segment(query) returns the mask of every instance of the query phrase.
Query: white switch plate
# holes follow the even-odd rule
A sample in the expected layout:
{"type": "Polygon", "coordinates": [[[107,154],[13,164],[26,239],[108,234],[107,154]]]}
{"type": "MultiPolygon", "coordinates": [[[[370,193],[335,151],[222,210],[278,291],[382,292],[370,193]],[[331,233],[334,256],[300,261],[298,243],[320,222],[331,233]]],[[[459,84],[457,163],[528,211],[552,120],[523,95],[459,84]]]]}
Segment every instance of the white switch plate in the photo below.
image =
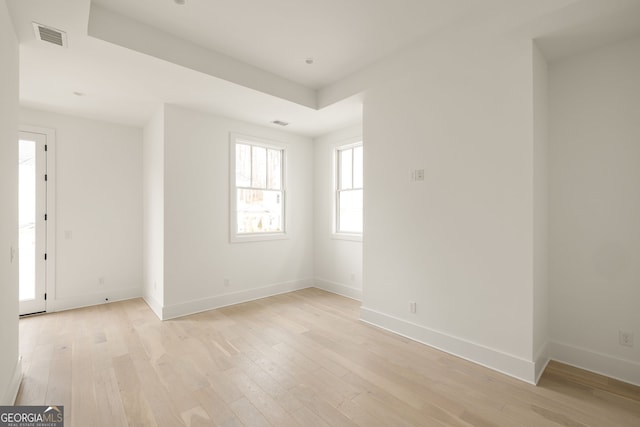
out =
{"type": "Polygon", "coordinates": [[[416,303],[417,302],[411,301],[409,303],[409,311],[412,313],[416,313],[416,303]]]}

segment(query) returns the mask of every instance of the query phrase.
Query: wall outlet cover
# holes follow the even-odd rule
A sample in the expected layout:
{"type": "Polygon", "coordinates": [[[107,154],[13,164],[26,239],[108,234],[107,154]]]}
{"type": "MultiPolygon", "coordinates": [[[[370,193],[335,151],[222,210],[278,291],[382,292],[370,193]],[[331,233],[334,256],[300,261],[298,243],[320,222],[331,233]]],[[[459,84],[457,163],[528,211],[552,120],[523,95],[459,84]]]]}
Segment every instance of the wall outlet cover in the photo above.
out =
{"type": "Polygon", "coordinates": [[[626,331],[619,330],[619,343],[621,346],[632,347],[634,346],[634,337],[633,333],[626,331]]]}

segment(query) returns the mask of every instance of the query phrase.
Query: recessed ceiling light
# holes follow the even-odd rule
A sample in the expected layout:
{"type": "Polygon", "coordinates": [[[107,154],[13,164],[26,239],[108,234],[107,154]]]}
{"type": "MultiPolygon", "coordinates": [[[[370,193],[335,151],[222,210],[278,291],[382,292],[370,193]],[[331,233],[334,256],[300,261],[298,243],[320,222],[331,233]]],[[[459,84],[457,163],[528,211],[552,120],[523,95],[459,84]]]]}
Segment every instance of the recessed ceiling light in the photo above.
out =
{"type": "Polygon", "coordinates": [[[290,123],[279,120],[275,120],[270,123],[272,123],[281,126],[288,126],[289,124],[290,123]]]}
{"type": "Polygon", "coordinates": [[[174,2],[178,5],[185,5],[186,1],[187,0],[174,0],[174,2]]]}
{"type": "Polygon", "coordinates": [[[87,95],[84,93],[79,91],[75,91],[72,93],[76,96],[81,97],[87,95]]]}
{"type": "Polygon", "coordinates": [[[313,64],[315,62],[314,58],[310,57],[305,59],[305,63],[309,65],[313,64]]]}

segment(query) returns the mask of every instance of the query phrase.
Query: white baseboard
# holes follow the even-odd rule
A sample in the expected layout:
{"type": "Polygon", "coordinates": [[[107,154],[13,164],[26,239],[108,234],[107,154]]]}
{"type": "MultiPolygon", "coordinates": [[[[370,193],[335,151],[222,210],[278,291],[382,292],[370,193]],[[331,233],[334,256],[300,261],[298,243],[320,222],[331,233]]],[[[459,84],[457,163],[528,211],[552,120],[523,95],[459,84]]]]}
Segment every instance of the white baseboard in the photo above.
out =
{"type": "Polygon", "coordinates": [[[300,280],[280,283],[233,293],[213,296],[162,307],[162,320],[167,320],[214,309],[259,299],[306,288],[313,287],[315,283],[313,279],[300,280]]]}
{"type": "Polygon", "coordinates": [[[362,306],[361,311],[361,320],[392,332],[467,360],[524,381],[531,384],[535,384],[535,364],[522,358],[439,332],[424,327],[401,319],[390,316],[362,306]]]}
{"type": "Polygon", "coordinates": [[[143,298],[146,303],[158,318],[162,320],[162,306],[154,297],[149,294],[145,292],[143,298]]]}
{"type": "Polygon", "coordinates": [[[551,359],[550,360],[549,353],[549,344],[545,343],[538,351],[534,358],[535,368],[535,384],[538,384],[539,380],[551,359]]]}
{"type": "Polygon", "coordinates": [[[315,278],[315,287],[326,291],[353,299],[358,301],[362,301],[362,290],[339,283],[327,280],[320,278],[315,278]]]}
{"type": "Polygon", "coordinates": [[[555,342],[549,342],[549,355],[551,359],[573,366],[638,386],[640,386],[640,363],[628,360],[621,359],[589,350],[555,342]]]}
{"type": "Polygon", "coordinates": [[[17,397],[22,380],[23,376],[22,365],[22,357],[20,356],[17,361],[14,370],[13,374],[7,388],[4,393],[3,399],[0,403],[0,405],[5,406],[10,406],[14,405],[17,397]]]}
{"type": "Polygon", "coordinates": [[[142,296],[142,290],[139,288],[128,289],[106,290],[92,294],[76,296],[67,298],[54,298],[47,301],[47,312],[55,312],[79,308],[97,305],[106,303],[138,298],[142,296]]]}

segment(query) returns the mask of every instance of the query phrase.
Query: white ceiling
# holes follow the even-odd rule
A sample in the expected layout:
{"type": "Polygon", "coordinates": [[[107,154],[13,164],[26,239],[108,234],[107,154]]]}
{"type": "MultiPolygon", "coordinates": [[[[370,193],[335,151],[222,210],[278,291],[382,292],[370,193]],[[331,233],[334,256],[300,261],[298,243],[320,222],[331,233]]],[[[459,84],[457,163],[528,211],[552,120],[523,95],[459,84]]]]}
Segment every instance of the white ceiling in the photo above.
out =
{"type": "Polygon", "coordinates": [[[640,0],[189,0],[181,7],[172,0],[92,0],[49,0],[6,0],[21,44],[20,96],[22,105],[142,127],[162,102],[173,103],[198,110],[269,126],[277,119],[292,123],[284,130],[313,137],[362,120],[361,95],[350,96],[326,107],[318,108],[317,94],[325,88],[355,76],[399,50],[446,28],[498,13],[508,18],[510,12],[526,5],[536,12],[522,29],[524,36],[538,38],[541,47],[548,58],[559,58],[576,51],[637,34],[640,27],[640,0]],[[69,47],[65,49],[35,41],[32,25],[33,21],[68,31],[69,47]],[[314,57],[314,65],[304,63],[307,57],[314,57]]]}
{"type": "Polygon", "coordinates": [[[216,52],[221,53],[314,89],[318,89],[385,57],[394,51],[416,39],[445,26],[464,15],[474,13],[497,0],[334,0],[187,0],[185,5],[179,6],[172,0],[93,0],[96,4],[216,52]],[[305,63],[305,58],[314,57],[315,63],[311,66],[305,63]]]}

